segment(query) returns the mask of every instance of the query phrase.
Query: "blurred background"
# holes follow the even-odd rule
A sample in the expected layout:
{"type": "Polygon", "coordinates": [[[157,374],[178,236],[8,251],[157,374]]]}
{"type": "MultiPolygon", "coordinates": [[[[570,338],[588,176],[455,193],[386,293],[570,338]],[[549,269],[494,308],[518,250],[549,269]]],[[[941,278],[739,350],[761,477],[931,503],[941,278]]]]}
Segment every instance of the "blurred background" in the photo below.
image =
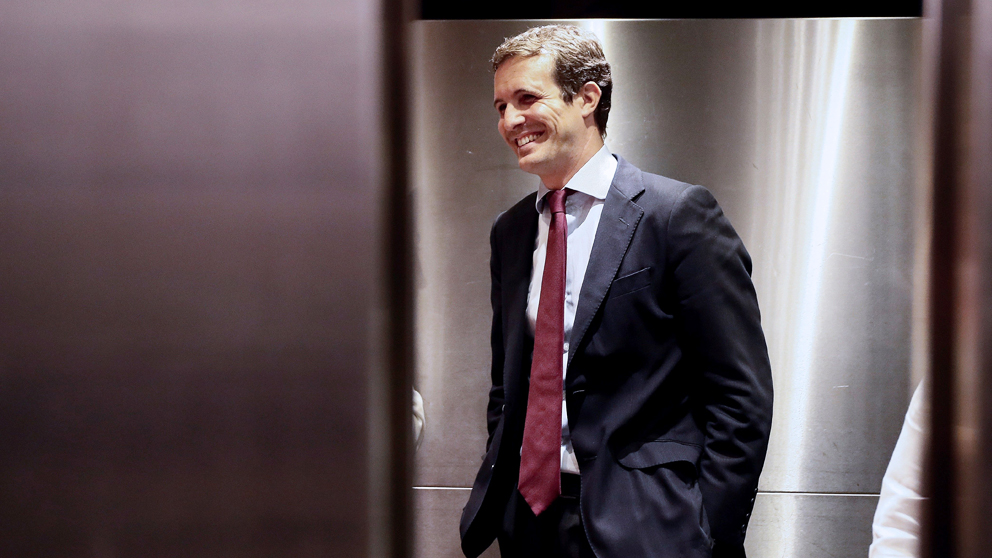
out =
{"type": "Polygon", "coordinates": [[[380,85],[384,72],[381,5],[363,2],[116,1],[4,1],[0,11],[0,556],[373,556],[370,530],[380,506],[373,479],[386,477],[370,435],[383,407],[375,373],[383,337],[377,319],[386,180],[380,85]]]}

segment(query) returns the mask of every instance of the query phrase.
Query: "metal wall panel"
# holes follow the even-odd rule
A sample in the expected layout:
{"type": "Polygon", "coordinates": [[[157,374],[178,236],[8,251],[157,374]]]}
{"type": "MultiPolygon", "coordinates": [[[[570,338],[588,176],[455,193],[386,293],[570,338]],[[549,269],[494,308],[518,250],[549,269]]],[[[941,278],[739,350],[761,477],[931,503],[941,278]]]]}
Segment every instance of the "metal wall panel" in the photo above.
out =
{"type": "Polygon", "coordinates": [[[879,498],[875,495],[797,494],[790,493],[762,493],[756,498],[754,510],[749,525],[745,548],[748,555],[754,558],[861,558],[866,557],[872,538],[870,525],[879,498]]]}
{"type": "Polygon", "coordinates": [[[367,457],[368,380],[374,337],[371,319],[376,274],[376,230],[381,202],[377,80],[378,2],[276,2],[117,0],[86,2],[11,0],[0,6],[0,346],[0,556],[125,557],[366,556],[369,548],[368,487],[375,472],[367,457]]]}
{"type": "MultiPolygon", "coordinates": [[[[606,145],[643,169],[707,187],[715,194],[750,251],[776,387],[775,420],[761,490],[768,493],[876,494],[910,396],[915,256],[918,182],[925,178],[920,127],[919,61],[920,20],[587,21],[580,23],[597,34],[614,69],[615,91],[606,145]]],[[[502,39],[534,25],[529,22],[434,22],[416,23],[414,150],[418,273],[417,292],[418,385],[425,399],[429,430],[418,454],[416,485],[470,487],[485,444],[484,410],[489,381],[489,228],[496,215],[536,187],[537,178],[522,172],[497,133],[488,58],[502,39]]],[[[860,521],[837,532],[867,546],[871,515],[832,505],[827,508],[860,521]]],[[[757,526],[750,537],[764,540],[757,526]]],[[[421,556],[435,556],[421,545],[421,556]]]]}
{"type": "MultiPolygon", "coordinates": [[[[444,489],[431,488],[414,490],[415,541],[416,556],[429,556],[433,558],[465,558],[460,547],[458,526],[461,512],[469,493],[468,488],[444,489]]],[[[500,554],[495,544],[482,554],[480,558],[499,558],[500,554]]]]}

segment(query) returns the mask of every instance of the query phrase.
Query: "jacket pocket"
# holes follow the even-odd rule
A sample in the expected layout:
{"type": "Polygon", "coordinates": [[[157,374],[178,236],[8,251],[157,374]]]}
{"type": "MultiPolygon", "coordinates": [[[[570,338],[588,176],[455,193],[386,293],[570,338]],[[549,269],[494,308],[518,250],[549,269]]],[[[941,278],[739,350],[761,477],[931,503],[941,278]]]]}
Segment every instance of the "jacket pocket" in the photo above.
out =
{"type": "Polygon", "coordinates": [[[608,299],[611,300],[650,286],[651,282],[651,267],[647,267],[637,271],[616,279],[611,283],[608,299]]]}
{"type": "Polygon", "coordinates": [[[629,448],[618,454],[617,461],[623,466],[630,469],[645,469],[678,462],[685,462],[695,467],[701,453],[702,448],[698,445],[671,439],[659,439],[643,443],[639,447],[629,448]]]}

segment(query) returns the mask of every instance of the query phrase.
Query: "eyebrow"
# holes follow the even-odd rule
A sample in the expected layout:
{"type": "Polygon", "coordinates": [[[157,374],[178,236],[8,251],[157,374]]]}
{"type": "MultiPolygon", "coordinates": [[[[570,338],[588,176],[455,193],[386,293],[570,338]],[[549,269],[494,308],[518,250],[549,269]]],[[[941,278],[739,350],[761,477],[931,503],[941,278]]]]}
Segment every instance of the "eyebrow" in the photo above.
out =
{"type": "MultiPolygon", "coordinates": [[[[495,98],[493,102],[493,106],[498,108],[499,103],[504,103],[508,102],[506,101],[501,98],[497,97],[498,98],[495,98]]],[[[517,90],[513,91],[513,92],[510,97],[513,98],[523,89],[519,88],[517,90]]]]}
{"type": "MultiPolygon", "coordinates": [[[[521,93],[529,94],[536,96],[540,96],[540,93],[536,90],[525,87],[520,87],[512,93],[511,98],[517,96],[521,93]]],[[[500,98],[496,98],[493,103],[493,106],[496,107],[502,102],[507,102],[500,98]]]]}

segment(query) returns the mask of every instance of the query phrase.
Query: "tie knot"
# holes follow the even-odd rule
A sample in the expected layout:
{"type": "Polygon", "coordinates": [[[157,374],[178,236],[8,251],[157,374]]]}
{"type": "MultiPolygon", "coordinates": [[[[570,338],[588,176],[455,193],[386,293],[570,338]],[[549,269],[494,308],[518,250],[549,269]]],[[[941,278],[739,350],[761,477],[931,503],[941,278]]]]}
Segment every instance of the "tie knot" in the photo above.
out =
{"type": "Polygon", "coordinates": [[[564,188],[556,190],[552,191],[548,194],[548,201],[551,213],[565,213],[565,199],[568,194],[564,188]]]}

